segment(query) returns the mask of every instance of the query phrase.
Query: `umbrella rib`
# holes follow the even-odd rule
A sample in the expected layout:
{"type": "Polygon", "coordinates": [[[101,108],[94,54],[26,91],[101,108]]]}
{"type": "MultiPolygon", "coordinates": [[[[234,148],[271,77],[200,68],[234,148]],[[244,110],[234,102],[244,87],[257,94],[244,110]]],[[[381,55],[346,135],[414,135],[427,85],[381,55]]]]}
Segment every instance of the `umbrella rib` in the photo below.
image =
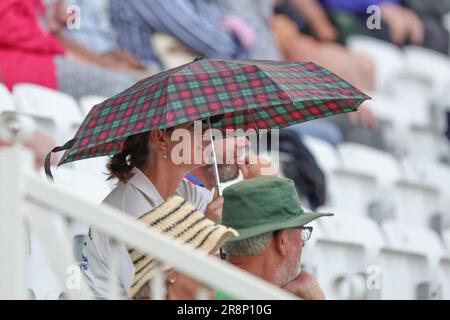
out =
{"type": "MultiPolygon", "coordinates": [[[[258,70],[262,71],[265,75],[272,83],[272,84],[276,86],[278,90],[287,93],[290,99],[294,102],[294,98],[285,90],[282,89],[265,70],[260,68],[258,65],[254,64],[252,65],[259,69],[258,70]]],[[[343,97],[335,98],[337,97],[327,96],[321,97],[322,100],[328,99],[333,100],[338,100],[355,99],[356,101],[356,97],[351,96],[347,95],[340,95],[343,97]]],[[[360,99],[371,98],[363,92],[357,88],[355,86],[351,85],[353,90],[357,91],[360,95],[360,99]]],[[[333,72],[331,73],[339,80],[344,82],[348,82],[336,74],[333,72]]],[[[319,67],[324,68],[312,62],[309,62],[319,67]]],[[[354,110],[357,111],[357,108],[354,110]]]]}
{"type": "MultiPolygon", "coordinates": [[[[169,100],[170,96],[167,91],[168,91],[168,88],[171,83],[170,82],[170,76],[168,76],[165,80],[164,88],[162,94],[164,93],[166,96],[166,104],[164,105],[162,114],[164,117],[164,128],[167,129],[167,120],[166,116],[168,111],[169,100]]],[[[161,127],[161,126],[162,125],[158,126],[161,127]]],[[[161,96],[162,98],[162,95],[161,96]]]]}
{"type": "Polygon", "coordinates": [[[256,144],[257,150],[257,156],[259,156],[259,140],[260,138],[259,129],[253,117],[252,112],[248,111],[247,113],[248,113],[255,128],[257,137],[257,146],[256,144]]]}
{"type": "Polygon", "coordinates": [[[291,100],[293,100],[293,97],[283,89],[279,86],[279,84],[275,82],[273,78],[264,70],[259,67],[258,65],[254,64],[255,67],[259,69],[258,70],[262,71],[267,78],[267,80],[268,78],[275,87],[280,91],[284,92],[288,95],[291,100]]]}

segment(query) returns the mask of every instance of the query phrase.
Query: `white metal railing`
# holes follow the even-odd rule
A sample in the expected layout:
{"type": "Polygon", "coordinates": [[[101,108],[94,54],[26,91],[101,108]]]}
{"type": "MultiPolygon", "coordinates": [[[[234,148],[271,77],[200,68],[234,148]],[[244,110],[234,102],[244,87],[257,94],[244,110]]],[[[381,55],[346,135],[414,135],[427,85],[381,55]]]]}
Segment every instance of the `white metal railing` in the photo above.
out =
{"type": "MultiPolygon", "coordinates": [[[[184,273],[196,279],[205,286],[223,291],[237,298],[248,299],[294,299],[294,296],[254,276],[218,259],[203,254],[148,228],[130,217],[108,206],[100,206],[74,195],[68,190],[45,181],[32,171],[32,155],[18,144],[12,147],[0,149],[0,257],[0,298],[15,299],[27,298],[26,291],[26,258],[27,250],[25,225],[28,224],[38,235],[48,254],[50,262],[60,282],[64,284],[67,279],[67,266],[73,264],[72,242],[70,229],[74,221],[89,225],[107,234],[115,241],[124,243],[154,257],[159,261],[172,265],[174,269],[184,273]],[[52,218],[56,215],[64,221],[64,231],[58,234],[53,226],[52,218]],[[59,238],[62,233],[65,239],[59,238]]],[[[162,298],[166,295],[161,271],[149,285],[153,298],[162,298]]],[[[91,299],[86,286],[83,282],[80,288],[64,290],[68,298],[77,299],[91,299]]],[[[111,287],[110,298],[121,298],[115,288],[115,270],[111,270],[111,287]]],[[[206,297],[205,290],[201,290],[200,297],[206,297]]]]}

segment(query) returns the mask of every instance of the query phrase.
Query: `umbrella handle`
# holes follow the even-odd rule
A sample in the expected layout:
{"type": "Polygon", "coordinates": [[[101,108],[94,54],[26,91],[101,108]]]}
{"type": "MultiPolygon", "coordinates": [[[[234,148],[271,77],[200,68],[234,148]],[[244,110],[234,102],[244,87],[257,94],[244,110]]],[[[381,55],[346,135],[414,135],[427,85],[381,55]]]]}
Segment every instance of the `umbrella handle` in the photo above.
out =
{"type": "Polygon", "coordinates": [[[222,190],[221,186],[219,173],[218,171],[217,158],[215,150],[214,142],[214,138],[212,134],[212,129],[211,124],[209,116],[207,119],[208,125],[210,132],[211,142],[212,150],[213,164],[215,180],[216,184],[215,188],[217,192],[218,196],[222,196],[222,190]]]}
{"type": "Polygon", "coordinates": [[[62,151],[68,150],[73,147],[73,146],[75,142],[75,138],[66,142],[63,146],[59,146],[52,149],[46,156],[44,164],[44,169],[47,177],[50,181],[54,182],[53,176],[51,172],[50,163],[52,153],[56,153],[62,151]]]}

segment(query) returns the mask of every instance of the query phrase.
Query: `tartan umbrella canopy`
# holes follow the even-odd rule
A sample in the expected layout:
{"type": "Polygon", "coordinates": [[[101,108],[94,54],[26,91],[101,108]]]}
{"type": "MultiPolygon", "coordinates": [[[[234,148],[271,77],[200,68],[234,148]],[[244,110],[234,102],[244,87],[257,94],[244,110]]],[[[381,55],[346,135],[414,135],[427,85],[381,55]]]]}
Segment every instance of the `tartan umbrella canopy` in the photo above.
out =
{"type": "Polygon", "coordinates": [[[191,62],[144,79],[122,92],[94,106],[85,119],[73,139],[56,151],[67,150],[58,165],[82,159],[115,154],[121,151],[122,142],[129,136],[155,129],[169,128],[177,125],[221,115],[221,119],[213,123],[212,127],[226,131],[226,129],[246,129],[250,128],[269,129],[280,128],[302,122],[346,112],[356,111],[359,105],[370,97],[348,83],[327,69],[310,62],[303,63],[280,61],[242,60],[217,60],[200,58],[191,62]]]}

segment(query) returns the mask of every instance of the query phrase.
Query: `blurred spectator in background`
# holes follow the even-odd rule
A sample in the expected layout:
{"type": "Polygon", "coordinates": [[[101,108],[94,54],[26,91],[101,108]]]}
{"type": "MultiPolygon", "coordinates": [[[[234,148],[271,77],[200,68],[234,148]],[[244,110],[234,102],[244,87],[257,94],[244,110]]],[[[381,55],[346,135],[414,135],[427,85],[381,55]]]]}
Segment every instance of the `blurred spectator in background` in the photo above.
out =
{"type": "Polygon", "coordinates": [[[269,26],[270,20],[273,15],[273,0],[244,0],[240,1],[226,0],[216,0],[217,3],[234,14],[240,16],[250,23],[257,33],[257,40],[253,46],[249,51],[249,59],[275,60],[282,60],[281,52],[279,51],[272,31],[269,26]]]}
{"type": "Polygon", "coordinates": [[[144,63],[161,69],[161,63],[155,52],[150,39],[157,32],[166,33],[173,36],[190,49],[209,58],[242,58],[247,57],[247,50],[253,45],[254,37],[250,28],[243,20],[236,16],[229,15],[211,0],[155,0],[151,1],[141,0],[111,0],[110,6],[112,23],[117,32],[120,46],[132,53],[144,63]]]}
{"type": "Polygon", "coordinates": [[[303,32],[314,36],[315,39],[324,42],[335,42],[337,39],[337,31],[335,27],[328,18],[326,13],[321,6],[320,3],[315,0],[280,0],[276,2],[275,13],[286,15],[296,23],[299,29],[303,32]]]}
{"type": "Polygon", "coordinates": [[[287,161],[283,163],[283,172],[285,176],[290,178],[295,182],[297,189],[303,198],[307,200],[310,209],[315,210],[326,203],[327,199],[327,181],[324,173],[313,154],[309,150],[300,138],[295,130],[284,129],[280,131],[279,138],[280,136],[279,149],[282,152],[289,154],[292,161],[287,161]]]}
{"type": "MultiPolygon", "coordinates": [[[[109,10],[109,0],[99,0],[95,1],[89,0],[65,0],[67,10],[74,6],[78,7],[79,16],[81,23],[80,28],[67,28],[60,33],[60,37],[67,38],[76,43],[105,58],[105,60],[110,61],[112,68],[118,68],[137,77],[139,79],[143,78],[152,74],[156,71],[149,68],[140,62],[136,57],[126,50],[119,48],[117,37],[111,24],[109,10]]],[[[76,18],[77,12],[72,12],[69,10],[69,14],[76,18]]]]}
{"type": "Polygon", "coordinates": [[[65,27],[65,19],[63,18],[64,6],[61,1],[53,2],[46,8],[41,0],[1,0],[0,5],[0,64],[0,71],[3,75],[6,86],[10,89],[17,83],[25,82],[32,83],[60,90],[77,98],[91,94],[107,96],[113,95],[132,85],[133,81],[121,73],[106,68],[108,64],[99,56],[82,47],[66,41],[62,43],[55,35],[65,27]]]}
{"type": "MultiPolygon", "coordinates": [[[[35,160],[35,169],[40,170],[44,165],[44,161],[46,156],[49,151],[53,149],[56,145],[54,140],[47,134],[39,130],[34,133],[30,139],[23,144],[27,148],[33,152],[35,160]]],[[[10,146],[11,144],[7,142],[0,139],[0,148],[10,146]]],[[[52,158],[52,165],[56,164],[56,158],[52,158]]]]}
{"type": "Polygon", "coordinates": [[[304,226],[321,216],[332,215],[330,214],[305,213],[302,208],[294,184],[291,180],[277,177],[258,177],[235,184],[224,190],[223,224],[238,231],[239,235],[228,240],[224,246],[228,262],[277,286],[283,288],[304,299],[325,299],[325,295],[315,279],[306,272],[301,270],[301,262],[302,248],[311,235],[312,228],[304,226]]]}
{"type": "Polygon", "coordinates": [[[450,9],[450,2],[446,0],[432,0],[428,1],[418,0],[404,0],[405,8],[400,0],[288,0],[293,6],[299,8],[302,16],[308,23],[312,34],[321,41],[338,41],[344,44],[348,37],[355,34],[367,35],[399,45],[413,44],[423,46],[445,54],[449,54],[449,33],[443,25],[442,18],[450,9]],[[369,29],[366,22],[374,12],[368,10],[368,6],[376,5],[380,7],[381,29],[369,29]]]}
{"type": "Polygon", "coordinates": [[[216,0],[223,6],[235,14],[240,15],[252,24],[257,26],[258,37],[259,37],[257,43],[263,42],[264,47],[259,43],[260,50],[250,50],[250,57],[253,59],[261,59],[303,61],[312,61],[333,71],[352,84],[363,90],[372,90],[374,85],[374,68],[371,59],[365,56],[350,53],[342,46],[331,44],[321,44],[310,37],[299,32],[297,26],[287,17],[278,15],[274,16],[274,3],[279,1],[267,0],[244,0],[240,1],[226,0],[216,0]],[[271,27],[276,36],[277,41],[273,38],[271,27]],[[270,46],[279,50],[270,50],[270,46]],[[267,49],[271,56],[265,53],[267,49]]]}
{"type": "Polygon", "coordinates": [[[450,52],[450,32],[444,25],[443,21],[444,16],[450,12],[450,0],[429,0],[425,1],[419,0],[404,0],[402,3],[408,8],[416,13],[419,17],[423,24],[424,30],[424,36],[422,46],[448,55],[450,52]]]}
{"type": "Polygon", "coordinates": [[[285,60],[296,61],[312,61],[329,69],[360,89],[370,91],[374,89],[375,71],[372,60],[367,56],[349,52],[346,48],[341,45],[332,43],[322,43],[300,32],[296,24],[288,16],[276,14],[272,19],[271,24],[277,38],[279,48],[283,55],[285,60]]]}
{"type": "MultiPolygon", "coordinates": [[[[350,53],[343,46],[331,43],[322,43],[300,32],[296,24],[285,15],[274,15],[274,5],[281,1],[267,0],[216,0],[221,5],[235,14],[241,16],[253,26],[255,27],[258,33],[258,40],[249,53],[251,59],[287,60],[300,61],[312,61],[331,70],[360,89],[370,91],[374,89],[375,77],[374,66],[371,59],[365,56],[350,53]],[[277,37],[273,37],[272,27],[277,37]]],[[[350,141],[365,144],[385,151],[386,147],[377,119],[367,107],[361,106],[359,112],[316,120],[296,125],[284,130],[293,130],[300,134],[310,135],[326,141],[335,146],[345,141],[350,141]]],[[[296,10],[304,7],[300,6],[296,10]]]]}

